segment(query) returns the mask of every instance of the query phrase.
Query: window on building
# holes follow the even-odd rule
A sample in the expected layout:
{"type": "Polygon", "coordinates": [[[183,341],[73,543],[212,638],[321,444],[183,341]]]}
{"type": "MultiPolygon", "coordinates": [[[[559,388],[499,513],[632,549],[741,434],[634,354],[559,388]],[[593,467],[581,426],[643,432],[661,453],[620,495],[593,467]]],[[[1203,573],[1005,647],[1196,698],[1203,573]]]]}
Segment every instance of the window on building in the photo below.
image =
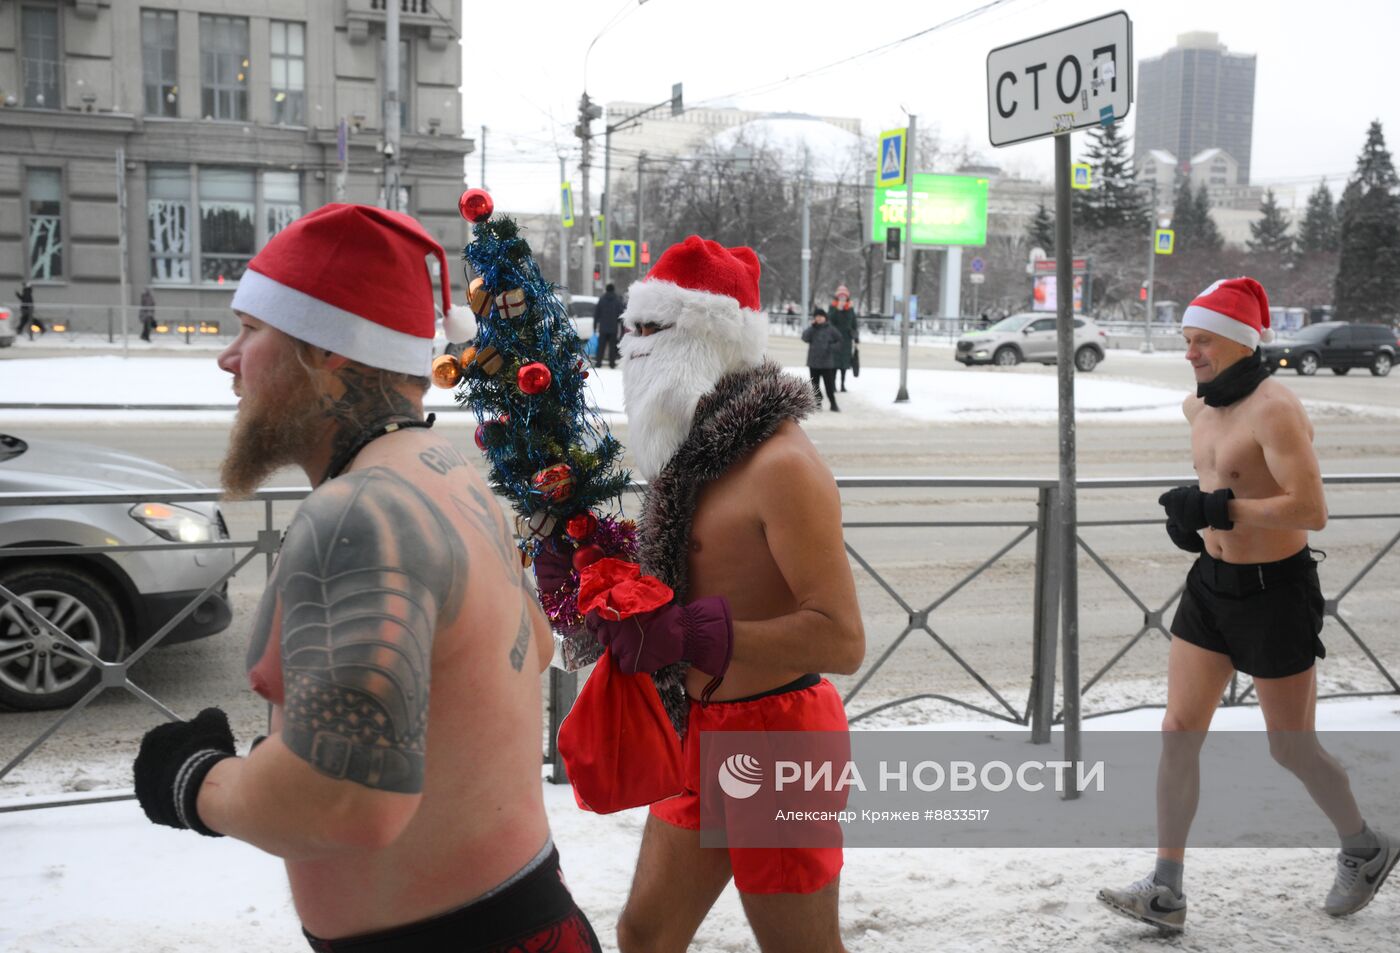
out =
{"type": "MultiPolygon", "coordinates": [[[[398,96],[400,104],[400,131],[408,131],[411,126],[412,87],[411,82],[412,73],[410,60],[412,44],[408,39],[400,39],[398,96]]],[[[380,76],[386,76],[386,42],[380,39],[380,76]]]]}
{"type": "Polygon", "coordinates": [[[280,124],[305,125],[305,24],[296,22],[272,21],[270,43],[270,69],[273,121],[280,124]]]}
{"type": "Polygon", "coordinates": [[[220,283],[240,278],[255,250],[255,174],[253,169],[200,167],[198,177],[200,228],[200,281],[220,283]]]}
{"type": "Polygon", "coordinates": [[[201,70],[203,90],[202,113],[206,119],[243,120],[248,119],[249,34],[248,19],[239,17],[200,15],[201,70]]]}
{"type": "Polygon", "coordinates": [[[141,10],[141,31],[145,112],[147,116],[177,117],[177,20],[175,11],[141,10]]]}
{"type": "Polygon", "coordinates": [[[148,168],[147,191],[148,196],[147,207],[151,280],[158,282],[190,282],[192,245],[191,222],[191,176],[188,166],[165,166],[153,165],[148,168]]]}
{"type": "Polygon", "coordinates": [[[59,169],[30,168],[26,174],[26,185],[28,256],[28,275],[31,280],[54,280],[63,277],[62,206],[62,175],[59,169]]]}
{"type": "Polygon", "coordinates": [[[62,92],[58,10],[55,6],[21,6],[21,66],[23,77],[24,107],[62,109],[62,92]]]}
{"type": "Polygon", "coordinates": [[[263,202],[265,218],[265,239],[269,239],[302,215],[300,175],[294,172],[266,172],[263,176],[263,202]]]}

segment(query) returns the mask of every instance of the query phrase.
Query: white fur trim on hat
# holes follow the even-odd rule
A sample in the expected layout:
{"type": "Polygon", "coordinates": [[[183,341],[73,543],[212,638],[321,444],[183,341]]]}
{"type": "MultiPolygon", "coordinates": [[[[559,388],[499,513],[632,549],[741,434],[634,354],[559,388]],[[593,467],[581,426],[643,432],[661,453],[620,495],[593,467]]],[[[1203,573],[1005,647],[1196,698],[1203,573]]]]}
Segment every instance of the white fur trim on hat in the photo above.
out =
{"type": "Polygon", "coordinates": [[[231,306],[298,339],[372,367],[415,376],[428,376],[432,357],[433,340],[393,330],[283,284],[250,268],[240,279],[231,306]]]}
{"type": "Polygon", "coordinates": [[[709,343],[731,359],[727,363],[756,365],[761,362],[766,345],[768,319],[765,312],[743,308],[735,298],[720,294],[690,289],[662,280],[645,280],[630,287],[623,321],[634,330],[647,323],[654,323],[664,328],[672,328],[689,338],[709,343]]]}
{"type": "Polygon", "coordinates": [[[1185,310],[1182,320],[1182,327],[1196,327],[1229,339],[1252,349],[1257,347],[1261,341],[1261,334],[1250,325],[1222,313],[1196,305],[1191,305],[1185,310]]]}

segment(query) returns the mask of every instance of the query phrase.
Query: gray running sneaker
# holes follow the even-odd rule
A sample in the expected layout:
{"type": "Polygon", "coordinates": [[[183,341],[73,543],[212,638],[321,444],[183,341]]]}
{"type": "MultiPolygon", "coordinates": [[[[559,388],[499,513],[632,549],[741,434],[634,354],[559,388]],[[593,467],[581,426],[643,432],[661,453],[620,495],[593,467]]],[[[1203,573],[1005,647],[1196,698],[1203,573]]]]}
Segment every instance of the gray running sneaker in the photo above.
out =
{"type": "Polygon", "coordinates": [[[1183,930],[1187,907],[1184,895],[1176,895],[1170,887],[1155,883],[1154,876],[1150,875],[1122,890],[1100,889],[1097,899],[1115,912],[1127,917],[1151,924],[1166,932],[1179,932],[1183,930]]]}
{"type": "Polygon", "coordinates": [[[1324,909],[1326,913],[1334,917],[1343,917],[1359,911],[1369,903],[1400,859],[1400,839],[1381,832],[1375,832],[1380,844],[1379,853],[1368,861],[1340,852],[1337,859],[1338,868],[1334,884],[1327,896],[1324,909]]]}

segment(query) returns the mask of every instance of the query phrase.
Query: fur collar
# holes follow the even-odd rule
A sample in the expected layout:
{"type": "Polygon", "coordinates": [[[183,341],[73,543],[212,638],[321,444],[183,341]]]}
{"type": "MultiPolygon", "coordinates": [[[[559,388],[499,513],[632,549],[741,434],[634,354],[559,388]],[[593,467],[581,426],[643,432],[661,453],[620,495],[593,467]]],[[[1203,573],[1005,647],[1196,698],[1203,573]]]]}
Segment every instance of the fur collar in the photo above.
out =
{"type": "MultiPolygon", "coordinates": [[[[698,404],[690,434],[648,488],[640,525],[639,557],[643,571],[659,578],[675,591],[678,602],[688,602],[688,557],[692,523],[700,491],[770,437],[785,420],[801,421],[815,409],[815,399],[808,382],[784,373],[778,364],[766,360],[758,366],[726,374],[698,404]]],[[[684,737],[688,704],[685,688],[685,664],[681,663],[656,672],[654,677],[660,696],[678,732],[684,737]]]]}

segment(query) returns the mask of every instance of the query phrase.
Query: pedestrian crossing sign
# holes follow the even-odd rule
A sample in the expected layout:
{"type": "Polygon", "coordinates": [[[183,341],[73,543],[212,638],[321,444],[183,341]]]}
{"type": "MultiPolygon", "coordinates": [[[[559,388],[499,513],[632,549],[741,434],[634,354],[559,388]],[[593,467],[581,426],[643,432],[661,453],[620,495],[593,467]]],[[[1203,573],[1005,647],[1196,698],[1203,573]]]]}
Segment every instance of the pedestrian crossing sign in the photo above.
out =
{"type": "Polygon", "coordinates": [[[877,187],[902,186],[905,181],[907,141],[907,127],[883,132],[880,138],[880,161],[875,183],[877,187]]]}
{"type": "Polygon", "coordinates": [[[571,183],[565,182],[561,184],[561,223],[562,227],[567,228],[572,227],[574,223],[572,190],[571,183]]]}
{"type": "Polygon", "coordinates": [[[1156,254],[1165,255],[1169,255],[1173,254],[1174,248],[1174,230],[1170,229],[1162,229],[1158,228],[1155,232],[1154,250],[1156,254]]]}
{"type": "Polygon", "coordinates": [[[1087,163],[1076,163],[1072,165],[1072,174],[1071,189],[1087,190],[1091,188],[1091,166],[1087,163]]]}
{"type": "Polygon", "coordinates": [[[634,241],[611,240],[609,244],[609,262],[611,268],[628,268],[635,267],[636,258],[634,241]]]}

